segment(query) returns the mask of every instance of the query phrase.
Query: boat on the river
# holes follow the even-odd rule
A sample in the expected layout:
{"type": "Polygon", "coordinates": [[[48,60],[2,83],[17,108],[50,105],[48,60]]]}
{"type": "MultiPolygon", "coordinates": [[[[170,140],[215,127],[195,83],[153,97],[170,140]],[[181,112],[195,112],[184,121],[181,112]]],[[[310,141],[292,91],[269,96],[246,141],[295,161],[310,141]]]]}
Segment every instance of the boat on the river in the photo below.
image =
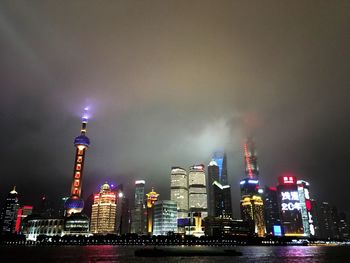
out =
{"type": "Polygon", "coordinates": [[[153,248],[144,248],[135,250],[135,256],[140,257],[166,257],[179,256],[183,257],[202,256],[241,256],[242,254],[241,252],[231,249],[211,249],[189,248],[185,248],[181,247],[177,248],[159,248],[155,247],[153,248]]]}

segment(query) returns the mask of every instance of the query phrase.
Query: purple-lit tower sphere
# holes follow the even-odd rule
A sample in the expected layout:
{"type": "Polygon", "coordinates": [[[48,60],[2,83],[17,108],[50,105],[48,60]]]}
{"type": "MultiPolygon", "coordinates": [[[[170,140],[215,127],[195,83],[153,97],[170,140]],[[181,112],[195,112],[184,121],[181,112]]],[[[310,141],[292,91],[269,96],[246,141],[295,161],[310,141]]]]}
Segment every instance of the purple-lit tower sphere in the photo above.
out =
{"type": "Polygon", "coordinates": [[[76,149],[74,169],[70,198],[65,202],[66,215],[69,216],[73,213],[79,213],[83,210],[84,206],[84,202],[81,197],[82,178],[83,174],[84,163],[85,157],[85,153],[87,149],[90,145],[90,141],[86,134],[88,119],[87,108],[85,107],[82,119],[81,134],[75,138],[74,143],[76,149]]]}

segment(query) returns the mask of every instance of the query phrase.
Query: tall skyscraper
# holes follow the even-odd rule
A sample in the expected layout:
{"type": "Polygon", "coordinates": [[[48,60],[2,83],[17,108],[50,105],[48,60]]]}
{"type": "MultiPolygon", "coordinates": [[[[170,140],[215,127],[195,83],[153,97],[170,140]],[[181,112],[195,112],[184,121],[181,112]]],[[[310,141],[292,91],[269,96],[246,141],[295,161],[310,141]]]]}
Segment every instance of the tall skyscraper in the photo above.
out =
{"type": "Polygon", "coordinates": [[[17,216],[19,207],[18,194],[15,186],[13,189],[8,195],[2,208],[1,214],[0,217],[0,230],[2,234],[10,233],[14,233],[15,231],[17,216]]]}
{"type": "Polygon", "coordinates": [[[153,228],[153,235],[166,235],[170,233],[176,233],[177,231],[177,206],[176,202],[168,200],[164,200],[162,201],[156,201],[154,204],[154,215],[153,228]]]}
{"type": "Polygon", "coordinates": [[[116,212],[116,227],[117,233],[121,235],[122,234],[130,233],[130,216],[129,201],[126,197],[124,193],[123,184],[120,184],[115,187],[111,189],[116,195],[116,205],[117,203],[116,212]]]}
{"type": "Polygon", "coordinates": [[[135,183],[135,195],[134,204],[135,206],[140,204],[144,204],[145,202],[145,180],[136,180],[135,183]]]}
{"type": "Polygon", "coordinates": [[[208,168],[208,215],[211,216],[215,216],[215,207],[214,192],[214,188],[213,184],[216,180],[216,182],[220,182],[220,178],[219,180],[220,174],[220,169],[216,161],[214,159],[209,163],[208,168]]]}
{"type": "Polygon", "coordinates": [[[227,167],[227,157],[225,152],[223,151],[217,151],[215,152],[214,153],[212,159],[216,164],[219,168],[219,174],[217,179],[214,180],[218,181],[220,184],[224,185],[226,185],[228,184],[227,167]]]}
{"type": "MultiPolygon", "coordinates": [[[[220,168],[214,159],[208,164],[208,212],[209,216],[232,216],[231,193],[231,186],[220,183],[220,177],[220,168]]],[[[226,168],[223,169],[225,172],[225,181],[227,182],[226,156],[227,154],[223,154],[222,162],[226,168]]]]}
{"type": "Polygon", "coordinates": [[[249,137],[244,145],[245,168],[246,176],[251,179],[258,179],[259,177],[259,168],[257,162],[257,155],[254,141],[253,140],[251,137],[249,137]]]}
{"type": "Polygon", "coordinates": [[[26,206],[23,206],[18,209],[16,222],[15,227],[15,232],[18,233],[22,233],[22,232],[24,225],[24,221],[27,216],[31,215],[33,210],[33,206],[29,206],[25,205],[26,206]]]}
{"type": "Polygon", "coordinates": [[[312,214],[312,204],[310,196],[309,187],[309,183],[303,180],[299,180],[297,181],[299,197],[301,206],[302,219],[303,221],[304,235],[308,237],[315,237],[316,233],[315,232],[315,227],[314,220],[312,214]]]}
{"type": "Polygon", "coordinates": [[[305,236],[304,230],[302,213],[301,202],[298,190],[297,181],[295,176],[287,175],[279,177],[279,183],[277,187],[279,205],[281,210],[281,215],[282,229],[285,236],[305,236]]]}
{"type": "Polygon", "coordinates": [[[82,182],[84,163],[85,157],[85,153],[87,149],[90,145],[90,140],[86,135],[88,119],[88,113],[87,115],[88,108],[85,108],[82,120],[81,128],[79,136],[75,138],[74,143],[76,150],[74,168],[70,198],[66,201],[65,205],[66,209],[66,215],[69,216],[73,213],[81,213],[84,207],[84,202],[82,198],[81,199],[82,182]]]}
{"type": "Polygon", "coordinates": [[[350,234],[349,223],[347,219],[347,215],[343,212],[340,212],[339,215],[339,226],[340,238],[344,240],[349,240],[350,236],[350,234]]]}
{"type": "Polygon", "coordinates": [[[311,215],[315,231],[315,235],[313,235],[317,238],[321,238],[321,232],[319,220],[320,216],[319,215],[319,206],[318,202],[314,199],[310,199],[311,205],[311,215]]]}
{"type": "Polygon", "coordinates": [[[277,189],[273,187],[265,187],[263,195],[264,210],[264,214],[266,225],[266,230],[268,235],[273,235],[278,236],[282,234],[279,230],[276,234],[276,229],[280,230],[281,226],[280,211],[278,203],[278,200],[277,189]]]}
{"type": "Polygon", "coordinates": [[[146,194],[147,198],[147,232],[148,234],[152,234],[153,232],[153,207],[154,203],[158,200],[159,194],[154,191],[154,188],[152,188],[151,192],[150,192],[146,194]]]}
{"type": "Polygon", "coordinates": [[[188,184],[188,179],[186,170],[180,167],[172,167],[171,172],[171,200],[177,203],[177,218],[179,219],[188,217],[188,184]]]}
{"type": "Polygon", "coordinates": [[[213,198],[212,198],[214,202],[214,215],[212,216],[219,217],[232,217],[231,195],[231,189],[229,185],[221,185],[218,181],[214,181],[211,187],[213,190],[213,198]]]}
{"type": "Polygon", "coordinates": [[[241,209],[241,217],[243,221],[249,224],[251,231],[250,229],[251,234],[257,235],[257,236],[261,237],[265,236],[266,232],[266,229],[264,215],[264,209],[262,197],[258,194],[252,194],[248,195],[242,196],[241,203],[240,201],[241,209]]]}
{"type": "Polygon", "coordinates": [[[320,228],[321,238],[326,239],[334,239],[333,224],[333,220],[332,216],[331,205],[327,202],[323,202],[318,206],[319,210],[318,212],[319,218],[319,224],[320,228]]]}
{"type": "Polygon", "coordinates": [[[252,138],[248,138],[244,146],[244,153],[245,169],[246,177],[240,182],[241,198],[240,205],[241,213],[241,217],[243,221],[249,224],[251,233],[260,237],[264,236],[266,234],[266,230],[264,214],[264,205],[262,195],[259,191],[259,170],[257,162],[257,158],[255,146],[252,138]]]}
{"type": "Polygon", "coordinates": [[[143,180],[136,180],[135,183],[135,189],[134,206],[131,210],[131,233],[136,233],[141,235],[143,234],[147,234],[147,213],[145,201],[145,181],[143,180]]]}
{"type": "Polygon", "coordinates": [[[202,218],[204,218],[208,215],[207,208],[207,196],[206,185],[205,166],[202,164],[198,165],[194,165],[190,167],[189,176],[189,209],[191,213],[200,213],[202,218]]]}
{"type": "Polygon", "coordinates": [[[117,214],[116,213],[117,209],[116,200],[116,196],[115,192],[111,191],[110,185],[108,183],[103,184],[99,193],[94,196],[94,204],[92,205],[91,224],[90,228],[92,233],[103,234],[112,233],[116,233],[116,218],[117,214]]]}

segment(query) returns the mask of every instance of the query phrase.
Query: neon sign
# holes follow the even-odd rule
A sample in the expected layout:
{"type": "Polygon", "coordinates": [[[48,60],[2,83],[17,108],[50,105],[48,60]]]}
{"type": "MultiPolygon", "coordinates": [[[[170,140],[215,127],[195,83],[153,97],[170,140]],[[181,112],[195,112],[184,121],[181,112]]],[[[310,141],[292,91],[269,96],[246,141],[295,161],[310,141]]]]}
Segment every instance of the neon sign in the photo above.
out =
{"type": "Polygon", "coordinates": [[[299,201],[299,196],[297,191],[292,191],[294,192],[281,192],[282,197],[282,201],[285,200],[299,201]]]}
{"type": "Polygon", "coordinates": [[[301,210],[301,205],[299,201],[299,195],[297,191],[292,191],[290,192],[281,192],[282,202],[281,207],[282,211],[286,211],[301,210]]]}
{"type": "Polygon", "coordinates": [[[295,184],[295,177],[293,176],[283,176],[283,180],[284,184],[295,184]]]}
{"type": "Polygon", "coordinates": [[[294,203],[290,202],[291,203],[282,203],[282,211],[291,211],[297,209],[295,210],[300,210],[301,208],[301,207],[300,203],[296,202],[298,203],[294,203]]]}

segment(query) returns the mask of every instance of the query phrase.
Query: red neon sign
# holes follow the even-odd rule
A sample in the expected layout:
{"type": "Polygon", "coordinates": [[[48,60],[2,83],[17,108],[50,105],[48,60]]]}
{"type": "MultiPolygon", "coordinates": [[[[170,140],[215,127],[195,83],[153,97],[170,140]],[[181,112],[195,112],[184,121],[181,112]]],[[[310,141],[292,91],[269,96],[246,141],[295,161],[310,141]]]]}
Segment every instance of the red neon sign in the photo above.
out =
{"type": "Polygon", "coordinates": [[[283,180],[284,184],[295,184],[295,177],[293,176],[283,176],[283,180]]]}

